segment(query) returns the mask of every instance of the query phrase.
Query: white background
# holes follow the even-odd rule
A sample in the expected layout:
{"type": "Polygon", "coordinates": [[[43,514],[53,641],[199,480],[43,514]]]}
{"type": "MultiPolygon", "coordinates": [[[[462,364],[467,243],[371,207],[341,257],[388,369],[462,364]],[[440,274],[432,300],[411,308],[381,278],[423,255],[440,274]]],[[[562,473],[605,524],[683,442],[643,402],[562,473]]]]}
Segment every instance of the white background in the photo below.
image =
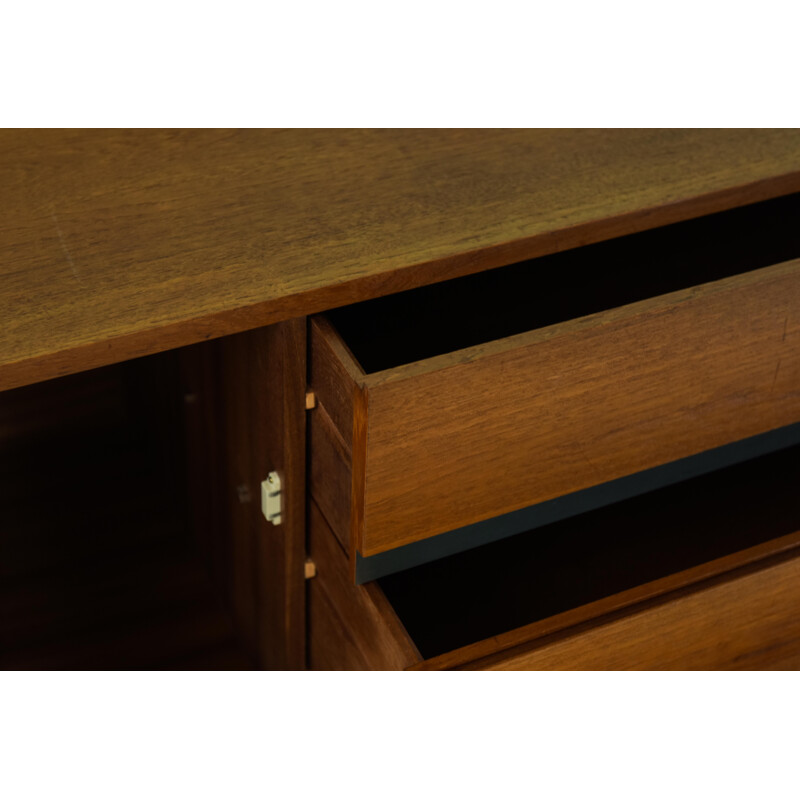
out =
{"type": "MultiPolygon", "coordinates": [[[[781,673],[557,674],[7,673],[0,674],[0,798],[352,798],[624,798],[796,797],[798,690],[796,676],[781,673]]],[[[798,124],[798,26],[786,3],[505,2],[303,3],[33,2],[3,4],[0,16],[0,126],[23,126],[566,126],[772,127],[798,124]]]]}

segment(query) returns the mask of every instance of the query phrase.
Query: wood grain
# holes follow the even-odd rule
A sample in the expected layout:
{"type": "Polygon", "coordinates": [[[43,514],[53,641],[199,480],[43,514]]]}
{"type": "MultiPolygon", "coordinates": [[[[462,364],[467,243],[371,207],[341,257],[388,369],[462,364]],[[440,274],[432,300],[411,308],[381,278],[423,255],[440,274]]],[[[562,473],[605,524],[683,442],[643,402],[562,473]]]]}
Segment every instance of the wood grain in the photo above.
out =
{"type": "Polygon", "coordinates": [[[305,665],[305,457],[306,321],[299,319],[226,338],[211,349],[209,357],[215,359],[213,388],[217,398],[208,401],[217,409],[212,431],[208,432],[209,450],[195,453],[202,461],[216,456],[221,462],[210,473],[221,484],[208,490],[221,503],[215,518],[216,537],[226,540],[229,566],[225,583],[233,604],[239,634],[256,664],[266,669],[299,669],[305,665]],[[260,501],[260,484],[273,469],[282,474],[284,510],[282,524],[274,527],[263,518],[260,501]]]}
{"type": "Polygon", "coordinates": [[[324,405],[320,404],[309,417],[308,428],[309,449],[308,484],[309,493],[325,516],[341,545],[347,552],[350,548],[351,520],[351,494],[352,478],[351,455],[341,436],[330,419],[324,405]]]}
{"type": "Polygon", "coordinates": [[[412,667],[423,670],[468,669],[477,664],[486,665],[507,660],[521,653],[526,653],[556,640],[575,636],[630,614],[638,613],[662,603],[668,603],[705,586],[743,574],[800,554],[800,532],[794,532],[634,587],[535,622],[428,659],[412,667]]]}
{"type": "Polygon", "coordinates": [[[309,505],[309,535],[311,555],[317,567],[317,575],[309,581],[309,667],[318,670],[347,669],[402,669],[420,661],[421,657],[378,585],[353,586],[349,578],[347,559],[317,505],[312,501],[309,505]]]}
{"type": "Polygon", "coordinates": [[[317,405],[308,416],[309,450],[309,491],[345,550],[349,552],[351,537],[352,452],[355,396],[358,390],[357,381],[364,373],[347,346],[324,315],[309,319],[309,381],[316,398],[317,405]]]}
{"type": "Polygon", "coordinates": [[[800,558],[796,555],[791,559],[699,589],[686,595],[545,645],[530,651],[511,655],[471,667],[501,670],[572,669],[590,670],[693,669],[771,669],[778,666],[787,670],[800,667],[800,558]]]}
{"type": "Polygon", "coordinates": [[[309,376],[310,386],[319,403],[323,404],[331,421],[348,449],[353,437],[353,413],[354,395],[357,384],[363,377],[363,371],[347,346],[331,324],[324,316],[320,315],[309,319],[309,376]]]}
{"type": "Polygon", "coordinates": [[[0,390],[241,331],[376,296],[800,190],[800,132],[792,130],[589,130],[307,131],[7,130],[0,132],[0,311],[0,390]]]}
{"type": "Polygon", "coordinates": [[[360,438],[353,444],[353,528],[361,554],[367,556],[757,434],[800,420],[800,261],[793,261],[644,301],[362,378],[361,405],[368,403],[365,422],[355,425],[360,438]]]}
{"type": "Polygon", "coordinates": [[[250,505],[256,539],[254,567],[257,574],[259,665],[272,669],[301,669],[305,664],[305,588],[306,530],[305,445],[306,423],[305,399],[306,381],[306,320],[301,318],[245,334],[248,341],[248,385],[250,404],[246,418],[249,428],[248,439],[254,466],[250,479],[258,482],[255,486],[255,501],[250,505]],[[278,471],[284,484],[282,522],[279,527],[266,522],[260,508],[260,483],[272,469],[278,471]]]}

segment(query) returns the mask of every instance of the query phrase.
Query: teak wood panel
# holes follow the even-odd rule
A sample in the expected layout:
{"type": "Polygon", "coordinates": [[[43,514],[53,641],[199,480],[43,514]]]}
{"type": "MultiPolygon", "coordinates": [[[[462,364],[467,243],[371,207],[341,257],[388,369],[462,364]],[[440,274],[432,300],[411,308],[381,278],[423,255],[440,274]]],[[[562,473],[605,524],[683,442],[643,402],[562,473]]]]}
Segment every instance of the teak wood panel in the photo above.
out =
{"type": "Polygon", "coordinates": [[[354,393],[352,529],[361,554],[367,556],[798,421],[800,406],[800,261],[793,261],[386,371],[360,377],[354,393]]]}
{"type": "Polygon", "coordinates": [[[250,506],[256,540],[255,561],[257,584],[259,663],[264,667],[276,669],[300,668],[305,662],[305,593],[304,589],[306,486],[306,416],[305,407],[307,340],[307,321],[301,318],[240,335],[248,342],[249,357],[246,362],[249,396],[246,420],[250,426],[247,438],[252,455],[250,480],[256,481],[250,506]],[[282,521],[281,526],[273,526],[264,519],[260,505],[260,483],[273,469],[284,477],[282,521]]]}
{"type": "Polygon", "coordinates": [[[363,371],[351,352],[325,316],[319,315],[309,319],[309,374],[310,384],[315,394],[317,403],[325,408],[328,416],[349,453],[351,448],[353,436],[354,396],[358,385],[363,378],[363,371]]]}
{"type": "Polygon", "coordinates": [[[472,669],[502,662],[558,640],[579,636],[584,632],[623,617],[641,613],[657,605],[671,602],[687,594],[800,555],[800,532],[797,531],[631,588],[555,615],[428,659],[411,668],[423,670],[472,669]]]}
{"type": "Polygon", "coordinates": [[[721,669],[800,669],[800,555],[748,574],[738,575],[687,594],[528,651],[505,655],[498,659],[470,665],[470,669],[520,670],[721,669]]]}
{"type": "Polygon", "coordinates": [[[350,553],[351,531],[352,457],[355,398],[363,372],[348,348],[325,317],[320,315],[309,320],[309,383],[315,395],[316,406],[309,414],[309,491],[345,550],[350,553]]]}
{"type": "Polygon", "coordinates": [[[581,130],[188,130],[0,130],[0,390],[266,325],[271,323],[800,190],[800,132],[793,130],[581,130]]]}
{"type": "Polygon", "coordinates": [[[305,664],[305,460],[306,320],[298,319],[196,346],[184,354],[184,387],[189,396],[187,419],[190,438],[190,502],[193,519],[216,576],[228,593],[239,635],[254,663],[266,669],[301,669],[305,664]],[[262,517],[259,485],[273,469],[282,474],[284,511],[281,526],[273,526],[262,517]]]}
{"type": "Polygon", "coordinates": [[[350,547],[351,514],[350,509],[352,476],[350,452],[328,414],[325,406],[319,403],[309,417],[308,427],[309,447],[308,489],[311,496],[325,515],[342,547],[349,553],[350,547]]]}
{"type": "Polygon", "coordinates": [[[353,586],[350,580],[348,561],[319,509],[313,501],[309,505],[309,532],[310,552],[317,568],[317,575],[309,581],[309,666],[316,670],[349,669],[403,669],[421,661],[421,656],[400,622],[390,604],[377,585],[353,586]]]}

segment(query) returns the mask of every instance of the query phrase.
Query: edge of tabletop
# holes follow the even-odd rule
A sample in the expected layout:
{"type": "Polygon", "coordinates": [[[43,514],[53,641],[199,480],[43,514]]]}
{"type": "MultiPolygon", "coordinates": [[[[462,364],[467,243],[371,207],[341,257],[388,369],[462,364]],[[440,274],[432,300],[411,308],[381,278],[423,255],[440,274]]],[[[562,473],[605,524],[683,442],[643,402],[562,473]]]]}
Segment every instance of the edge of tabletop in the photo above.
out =
{"type": "Polygon", "coordinates": [[[367,275],[200,316],[147,327],[116,336],[25,356],[0,363],[0,391],[26,385],[249,330],[345,305],[503,266],[513,263],[718,212],[800,191],[800,171],[794,171],[731,187],[609,217],[602,217],[573,226],[555,229],[469,251],[460,251],[441,257],[376,274],[367,275]]]}

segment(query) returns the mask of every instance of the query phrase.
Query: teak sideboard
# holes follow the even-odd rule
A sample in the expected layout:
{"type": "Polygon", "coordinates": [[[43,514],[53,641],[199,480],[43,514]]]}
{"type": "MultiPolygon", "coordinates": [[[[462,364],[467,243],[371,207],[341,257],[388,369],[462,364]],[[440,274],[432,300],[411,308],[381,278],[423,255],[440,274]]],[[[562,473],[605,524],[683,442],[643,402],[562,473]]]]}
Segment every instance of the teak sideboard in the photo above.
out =
{"type": "Polygon", "coordinates": [[[0,663],[4,668],[531,669],[795,669],[800,665],[800,134],[797,130],[485,130],[3,131],[0,135],[0,663]]]}

